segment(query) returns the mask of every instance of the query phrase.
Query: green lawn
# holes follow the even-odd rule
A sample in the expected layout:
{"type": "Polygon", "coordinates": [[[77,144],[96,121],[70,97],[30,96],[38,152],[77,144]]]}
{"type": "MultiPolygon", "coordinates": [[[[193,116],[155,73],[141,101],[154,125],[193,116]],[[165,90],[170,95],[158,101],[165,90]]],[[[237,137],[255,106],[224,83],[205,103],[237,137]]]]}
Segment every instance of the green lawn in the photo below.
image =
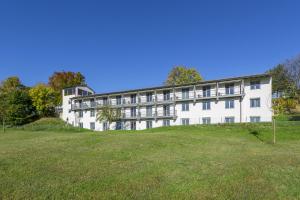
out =
{"type": "Polygon", "coordinates": [[[300,122],[290,122],[279,121],[277,131],[277,145],[271,144],[272,138],[271,124],[250,124],[198,126],[162,128],[144,131],[130,132],[96,132],[82,131],[66,127],[60,130],[55,128],[51,130],[44,122],[44,128],[32,126],[11,130],[0,134],[0,199],[88,199],[92,198],[101,199],[300,199],[300,122]]]}

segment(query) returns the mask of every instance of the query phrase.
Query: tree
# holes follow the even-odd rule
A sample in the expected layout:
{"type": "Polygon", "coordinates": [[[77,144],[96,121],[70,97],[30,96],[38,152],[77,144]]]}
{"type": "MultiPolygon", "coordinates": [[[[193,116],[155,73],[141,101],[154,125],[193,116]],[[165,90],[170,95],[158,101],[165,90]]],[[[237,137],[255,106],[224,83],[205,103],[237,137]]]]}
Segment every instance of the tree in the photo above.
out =
{"type": "Polygon", "coordinates": [[[290,78],[294,83],[298,90],[299,88],[300,90],[300,55],[299,55],[295,57],[286,61],[284,64],[284,65],[287,70],[288,74],[290,78]]]}
{"type": "Polygon", "coordinates": [[[55,104],[58,105],[62,102],[62,89],[68,87],[73,87],[79,85],[85,85],[85,77],[79,72],[67,72],[63,71],[61,72],[53,72],[55,73],[51,76],[49,78],[48,84],[55,92],[56,99],[55,104]]]}
{"type": "Polygon", "coordinates": [[[276,115],[277,114],[290,114],[292,113],[292,109],[294,109],[296,108],[297,102],[295,99],[289,98],[279,98],[274,100],[273,101],[273,109],[276,115]]]}
{"type": "Polygon", "coordinates": [[[97,115],[97,121],[101,122],[105,121],[108,122],[108,128],[109,128],[111,123],[120,120],[121,116],[121,110],[117,108],[114,108],[108,105],[106,106],[104,106],[98,110],[97,115]]]}
{"type": "Polygon", "coordinates": [[[55,111],[55,107],[56,99],[55,92],[51,87],[44,84],[37,84],[37,85],[33,87],[29,90],[29,94],[32,100],[33,105],[36,109],[39,115],[40,116],[45,117],[54,116],[55,111]]]}
{"type": "Polygon", "coordinates": [[[268,71],[266,72],[269,73],[272,77],[272,92],[283,92],[289,95],[290,94],[294,94],[296,90],[296,87],[287,70],[284,65],[280,64],[268,71]]]}
{"type": "Polygon", "coordinates": [[[203,80],[202,76],[199,73],[195,68],[188,68],[184,66],[177,66],[173,68],[169,74],[166,81],[165,80],[165,85],[176,85],[192,83],[201,81],[202,80],[203,80]]]}

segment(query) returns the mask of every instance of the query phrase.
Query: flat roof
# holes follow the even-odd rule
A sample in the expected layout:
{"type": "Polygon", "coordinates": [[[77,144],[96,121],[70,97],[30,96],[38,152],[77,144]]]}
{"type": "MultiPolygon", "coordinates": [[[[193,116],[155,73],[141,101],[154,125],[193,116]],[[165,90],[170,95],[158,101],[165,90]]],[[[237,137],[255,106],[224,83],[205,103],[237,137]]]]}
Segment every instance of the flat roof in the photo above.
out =
{"type": "Polygon", "coordinates": [[[187,84],[173,85],[169,85],[154,87],[142,88],[138,89],[134,89],[118,91],[105,93],[101,93],[90,95],[84,96],[80,96],[74,97],[71,99],[77,99],[93,97],[102,96],[115,95],[127,93],[133,93],[141,91],[148,91],[160,89],[170,89],[172,88],[189,86],[202,84],[206,84],[218,82],[235,81],[233,80],[244,79],[254,78],[267,77],[271,77],[271,75],[266,73],[262,74],[260,74],[244,76],[234,77],[229,78],[219,79],[204,81],[196,82],[187,84]]]}

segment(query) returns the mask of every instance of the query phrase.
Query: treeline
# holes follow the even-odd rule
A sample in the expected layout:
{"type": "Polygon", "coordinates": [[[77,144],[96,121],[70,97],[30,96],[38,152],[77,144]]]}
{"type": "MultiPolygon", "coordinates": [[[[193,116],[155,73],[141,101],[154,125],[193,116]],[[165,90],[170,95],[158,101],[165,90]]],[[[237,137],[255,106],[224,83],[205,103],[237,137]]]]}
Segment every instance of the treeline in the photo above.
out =
{"type": "Polygon", "coordinates": [[[300,102],[300,55],[296,57],[276,66],[266,72],[272,75],[272,91],[275,96],[279,97],[273,100],[273,109],[275,112],[275,114],[280,114],[291,113],[296,107],[300,102]]]}
{"type": "Polygon", "coordinates": [[[55,107],[61,104],[62,98],[61,92],[63,88],[68,87],[85,84],[85,77],[79,72],[64,72],[56,72],[52,74],[49,78],[48,83],[39,83],[32,87],[25,86],[18,77],[9,77],[1,82],[0,87],[0,119],[3,124],[11,126],[16,126],[28,123],[33,121],[41,117],[51,117],[55,116],[55,107]]]}

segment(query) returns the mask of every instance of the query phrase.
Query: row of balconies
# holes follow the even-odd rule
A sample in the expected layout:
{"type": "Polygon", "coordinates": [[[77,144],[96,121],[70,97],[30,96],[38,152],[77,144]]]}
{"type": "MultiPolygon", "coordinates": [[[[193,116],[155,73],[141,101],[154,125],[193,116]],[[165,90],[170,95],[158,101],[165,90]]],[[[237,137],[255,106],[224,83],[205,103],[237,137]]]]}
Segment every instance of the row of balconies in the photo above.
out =
{"type": "Polygon", "coordinates": [[[171,104],[178,101],[194,101],[206,99],[220,98],[238,96],[244,95],[244,92],[240,90],[236,91],[237,90],[231,90],[215,93],[214,91],[210,90],[210,91],[205,93],[193,95],[190,94],[186,95],[176,95],[174,101],[173,95],[171,95],[167,98],[159,98],[156,96],[150,98],[146,96],[138,97],[133,101],[131,100],[126,101],[126,99],[122,99],[118,100],[114,98],[115,99],[110,99],[105,102],[101,101],[101,102],[96,101],[84,103],[78,103],[72,104],[72,110],[81,109],[98,108],[106,105],[110,105],[116,107],[128,107],[140,105],[144,105],[165,104],[171,104]]]}
{"type": "Polygon", "coordinates": [[[170,110],[166,111],[154,111],[148,112],[139,112],[135,114],[129,113],[122,113],[121,118],[124,119],[129,119],[127,120],[134,119],[149,119],[166,118],[176,118],[176,110],[170,110]]]}

